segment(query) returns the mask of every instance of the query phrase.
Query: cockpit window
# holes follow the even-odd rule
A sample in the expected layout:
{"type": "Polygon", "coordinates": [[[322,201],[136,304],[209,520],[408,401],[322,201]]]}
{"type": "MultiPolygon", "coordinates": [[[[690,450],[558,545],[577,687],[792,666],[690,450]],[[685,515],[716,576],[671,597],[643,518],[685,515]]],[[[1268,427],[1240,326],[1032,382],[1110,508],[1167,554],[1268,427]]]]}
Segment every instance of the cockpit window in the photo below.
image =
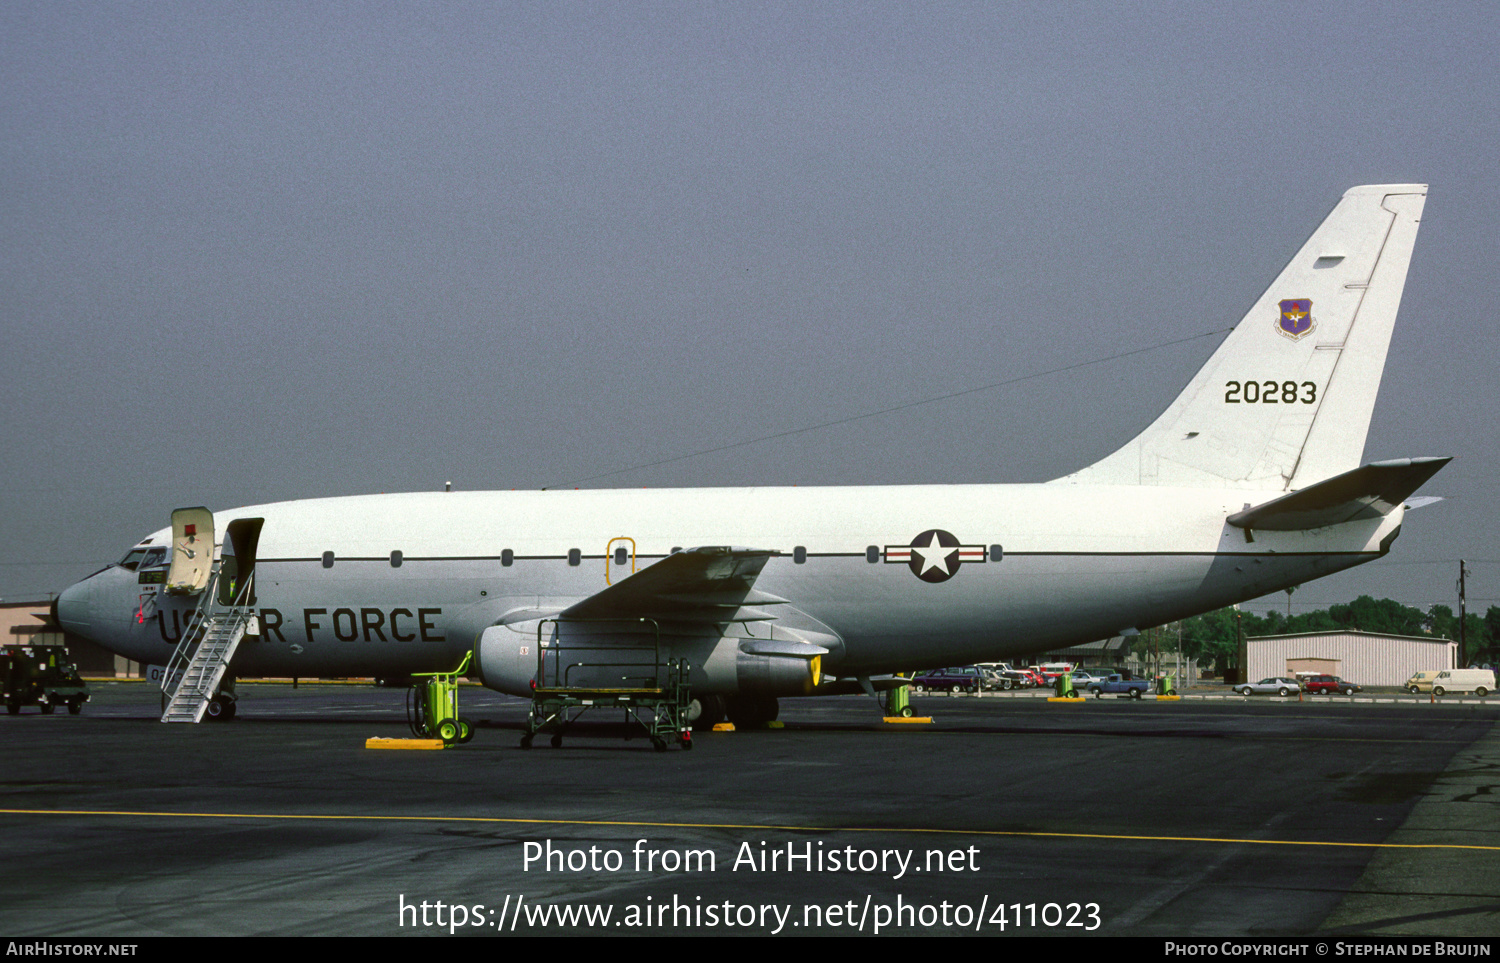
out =
{"type": "Polygon", "coordinates": [[[128,570],[135,571],[147,553],[146,548],[134,548],[118,563],[120,567],[126,568],[128,570]]]}
{"type": "Polygon", "coordinates": [[[144,557],[139,564],[140,569],[149,569],[162,567],[167,564],[166,550],[163,548],[154,548],[147,551],[144,557]]]}

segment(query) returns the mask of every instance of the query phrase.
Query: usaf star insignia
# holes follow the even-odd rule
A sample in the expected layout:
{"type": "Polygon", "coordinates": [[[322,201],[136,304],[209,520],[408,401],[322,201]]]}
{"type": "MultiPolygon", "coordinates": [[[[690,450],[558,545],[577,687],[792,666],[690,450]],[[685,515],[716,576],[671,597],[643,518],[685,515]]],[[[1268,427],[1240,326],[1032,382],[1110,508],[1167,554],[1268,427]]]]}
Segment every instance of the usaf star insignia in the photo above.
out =
{"type": "Polygon", "coordinates": [[[913,574],[924,581],[933,583],[944,582],[956,574],[963,562],[985,562],[987,551],[982,545],[962,545],[957,537],[945,530],[931,529],[915,537],[909,546],[885,546],[884,554],[886,563],[906,563],[913,574]]]}

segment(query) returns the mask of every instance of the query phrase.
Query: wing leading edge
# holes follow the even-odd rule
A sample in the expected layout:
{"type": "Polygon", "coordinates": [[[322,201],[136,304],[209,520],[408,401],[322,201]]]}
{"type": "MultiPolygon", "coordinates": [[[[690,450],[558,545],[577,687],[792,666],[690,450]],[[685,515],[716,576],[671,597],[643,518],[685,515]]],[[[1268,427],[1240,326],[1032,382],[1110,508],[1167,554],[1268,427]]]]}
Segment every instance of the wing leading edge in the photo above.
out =
{"type": "Polygon", "coordinates": [[[674,553],[562,611],[561,616],[567,619],[601,619],[648,618],[663,622],[717,623],[773,620],[776,616],[755,607],[786,604],[788,600],[754,589],[754,583],[768,560],[778,552],[734,547],[697,547],[674,553]]]}

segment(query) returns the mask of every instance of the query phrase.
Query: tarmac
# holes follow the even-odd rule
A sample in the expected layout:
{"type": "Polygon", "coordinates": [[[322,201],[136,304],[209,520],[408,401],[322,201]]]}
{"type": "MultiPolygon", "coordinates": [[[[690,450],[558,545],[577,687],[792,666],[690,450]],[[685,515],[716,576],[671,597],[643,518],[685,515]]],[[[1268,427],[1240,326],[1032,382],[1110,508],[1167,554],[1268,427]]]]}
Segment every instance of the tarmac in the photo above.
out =
{"type": "Polygon", "coordinates": [[[1500,843],[1494,817],[1500,768],[1500,702],[1386,696],[1244,699],[1203,690],[1173,703],[1111,698],[1056,705],[1035,694],[918,697],[932,725],[888,725],[864,697],[782,700],[781,729],[696,734],[693,751],[659,751],[608,716],[569,735],[560,747],[518,748],[527,702],[466,686],[459,700],[477,730],[472,743],[429,753],[364,749],[367,738],[407,736],[403,689],[242,684],[239,718],[226,724],[161,725],[158,694],[141,684],[100,684],[82,714],[0,716],[0,933],[39,938],[280,935],[501,935],[555,933],[686,935],[1125,935],[1171,937],[1414,935],[1448,938],[1500,936],[1500,843]]]}

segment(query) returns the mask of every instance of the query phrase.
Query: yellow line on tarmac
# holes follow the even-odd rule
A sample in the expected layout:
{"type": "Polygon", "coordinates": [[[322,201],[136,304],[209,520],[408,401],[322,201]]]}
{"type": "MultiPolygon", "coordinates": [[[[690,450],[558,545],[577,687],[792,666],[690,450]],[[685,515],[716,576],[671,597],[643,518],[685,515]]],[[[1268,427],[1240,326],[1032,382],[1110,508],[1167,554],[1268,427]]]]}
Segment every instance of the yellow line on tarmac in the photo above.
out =
{"type": "Polygon", "coordinates": [[[77,816],[190,819],[415,822],[555,826],[583,826],[667,829],[809,832],[828,833],[873,833],[1032,838],[1084,839],[1141,842],[1174,842],[1243,845],[1327,847],[1423,850],[1466,850],[1500,852],[1500,845],[1432,843],[1392,843],[1262,839],[1031,831],[971,830],[916,827],[857,827],[647,821],[445,816],[325,814],[208,813],[140,811],[11,809],[0,807],[0,815],[77,816]]]}

